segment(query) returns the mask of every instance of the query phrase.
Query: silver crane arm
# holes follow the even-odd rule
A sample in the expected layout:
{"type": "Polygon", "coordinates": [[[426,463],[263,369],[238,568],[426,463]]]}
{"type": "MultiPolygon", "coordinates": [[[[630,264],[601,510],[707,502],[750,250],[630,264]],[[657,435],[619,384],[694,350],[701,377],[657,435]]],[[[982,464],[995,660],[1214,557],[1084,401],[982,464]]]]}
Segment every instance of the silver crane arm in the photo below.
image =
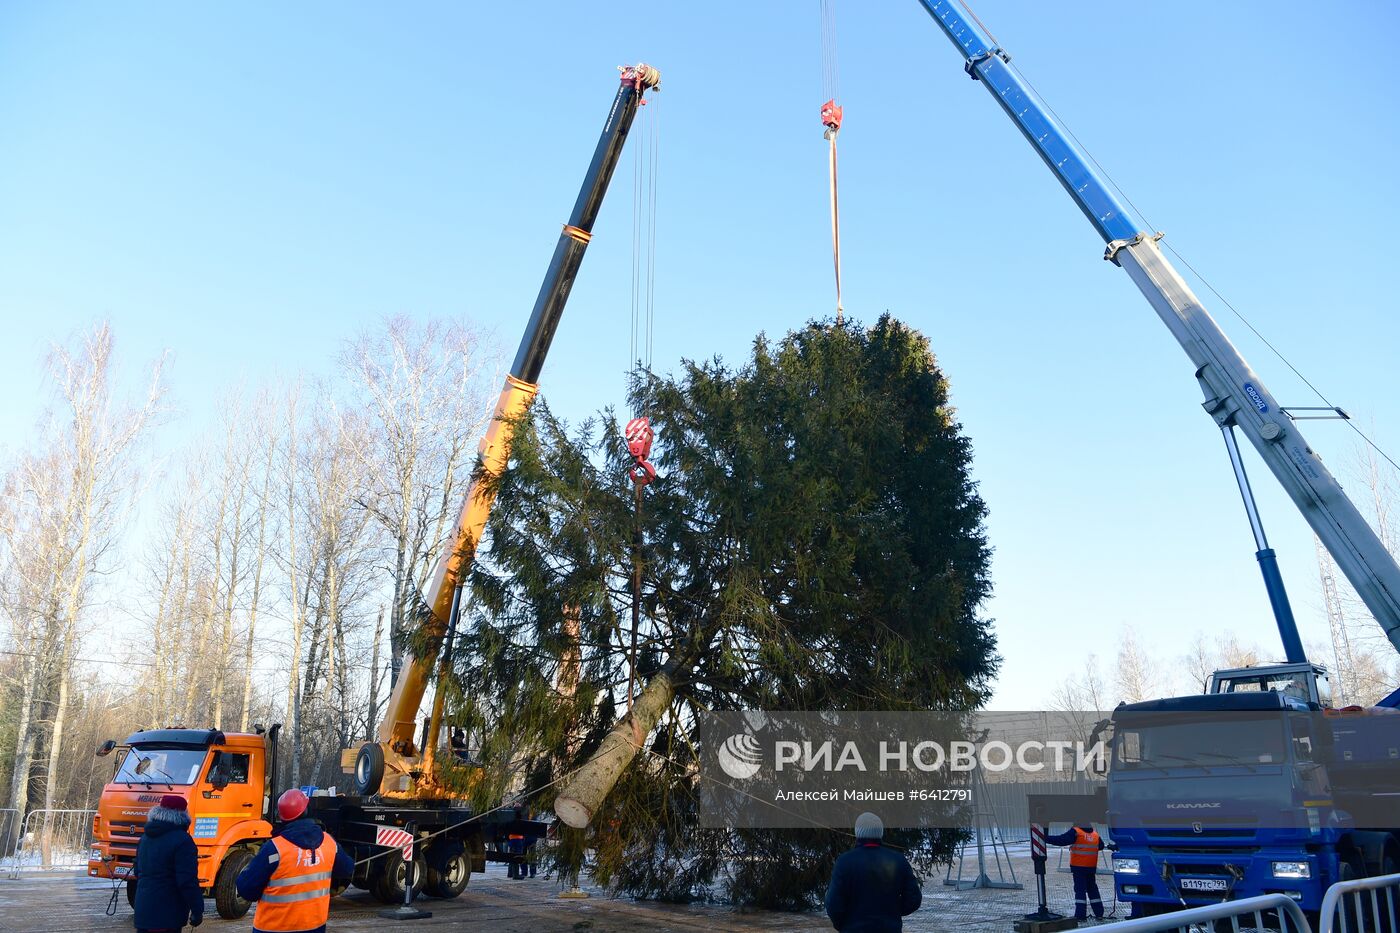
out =
{"type": "MultiPolygon", "coordinates": [[[[963,56],[966,73],[983,84],[1038,153],[1109,246],[1105,256],[1127,271],[1189,356],[1205,396],[1204,407],[1232,442],[1232,428],[1238,428],[1251,442],[1394,645],[1400,651],[1400,567],[1291,420],[1158,248],[1159,235],[1143,227],[1122,205],[1091,162],[1010,63],[1010,58],[960,0],[919,0],[922,5],[963,56]]],[[[1262,554],[1272,559],[1250,501],[1242,467],[1231,451],[1262,554]]],[[[1269,584],[1271,600],[1281,594],[1281,579],[1269,584]]]]}

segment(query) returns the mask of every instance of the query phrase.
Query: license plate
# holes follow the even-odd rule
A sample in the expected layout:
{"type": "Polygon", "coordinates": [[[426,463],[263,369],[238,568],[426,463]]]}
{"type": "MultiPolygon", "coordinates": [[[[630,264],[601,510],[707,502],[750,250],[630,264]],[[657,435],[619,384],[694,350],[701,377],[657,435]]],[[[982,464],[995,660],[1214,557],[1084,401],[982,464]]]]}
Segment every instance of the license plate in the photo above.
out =
{"type": "Polygon", "coordinates": [[[1192,878],[1181,878],[1178,882],[1180,889],[1190,891],[1213,892],[1225,892],[1229,889],[1226,879],[1192,878]]]}

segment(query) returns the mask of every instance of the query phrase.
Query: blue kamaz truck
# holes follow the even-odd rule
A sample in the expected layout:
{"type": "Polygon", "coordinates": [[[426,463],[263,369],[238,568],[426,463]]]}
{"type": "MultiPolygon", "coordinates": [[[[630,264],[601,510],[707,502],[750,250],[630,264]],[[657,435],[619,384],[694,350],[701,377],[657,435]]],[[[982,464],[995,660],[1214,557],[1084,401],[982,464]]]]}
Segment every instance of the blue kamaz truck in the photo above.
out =
{"type": "MultiPolygon", "coordinates": [[[[1393,644],[1400,650],[1400,566],[1302,434],[1300,420],[1349,417],[1341,408],[1288,409],[1279,403],[1215,321],[1158,243],[1163,239],[1121,195],[1015,67],[1009,54],[960,0],[919,0],[962,57],[965,73],[992,95],[1088,219],[1106,246],[1102,257],[1126,272],[1190,359],[1205,411],[1222,436],[1256,544],[1256,554],[1288,664],[1218,673],[1209,693],[1120,707],[1113,717],[1117,733],[1109,784],[1110,834],[1118,846],[1117,893],[1143,910],[1278,891],[1316,908],[1327,885],[1347,878],[1400,868],[1396,818],[1385,804],[1396,799],[1396,696],[1371,709],[1327,712],[1320,670],[1309,663],[1251,490],[1237,433],[1246,437],[1393,644]]],[[[1111,106],[1132,106],[1132,65],[1117,66],[1105,76],[1111,106]]],[[[1002,239],[1011,268],[1028,241],[1019,229],[1002,239]]],[[[949,148],[954,170],[959,149],[990,145],[979,132],[949,148]]],[[[1286,267],[1256,269],[1272,282],[1288,274],[1286,267]]],[[[1093,398],[1074,400],[1088,418],[1094,414],[1093,398]]],[[[1011,226],[994,222],[985,227],[991,237],[1011,226]]]]}
{"type": "Polygon", "coordinates": [[[1400,872],[1400,712],[1387,707],[1335,709],[1325,707],[1325,671],[1313,664],[1285,664],[1216,672],[1210,693],[1121,705],[1113,714],[1113,752],[1108,781],[1108,820],[1117,851],[1114,861],[1116,893],[1140,914],[1268,893],[1284,893],[1307,911],[1317,910],[1329,885],[1354,878],[1400,872]]]}

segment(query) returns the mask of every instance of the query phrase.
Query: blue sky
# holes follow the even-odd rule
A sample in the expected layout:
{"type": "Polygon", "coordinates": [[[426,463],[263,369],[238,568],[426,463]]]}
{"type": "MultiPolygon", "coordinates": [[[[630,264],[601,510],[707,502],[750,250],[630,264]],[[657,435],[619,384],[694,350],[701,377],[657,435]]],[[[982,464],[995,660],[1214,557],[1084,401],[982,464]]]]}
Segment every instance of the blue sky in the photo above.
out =
{"type": "MultiPolygon", "coordinates": [[[[831,311],[819,23],[816,3],[600,4],[125,4],[12,2],[0,6],[0,394],[0,447],[21,447],[42,406],[40,361],[49,343],[108,317],[129,366],[170,350],[173,395],[184,413],[168,433],[193,437],[232,384],[296,370],[328,371],[340,341],[385,315],[467,316],[490,328],[511,355],[613,93],[616,65],[642,58],[662,69],[655,364],[663,369],[682,356],[742,358],[759,328],[775,334],[831,311]]],[[[1277,645],[1229,465],[1183,355],[1124,274],[1099,259],[1103,244],[915,1],[839,5],[844,280],[848,313],[868,321],[887,309],[927,333],[950,379],[989,509],[1003,669],[995,705],[1011,709],[1040,703],[1092,651],[1109,658],[1127,625],[1166,668],[1200,632],[1277,645]]],[[[1388,227],[1400,204],[1397,78],[1375,49],[1400,38],[1400,7],[1339,2],[1322,23],[1314,5],[1286,2],[1065,5],[981,0],[976,9],[1020,67],[1158,229],[1317,384],[1393,451],[1400,448],[1395,347],[1400,345],[1388,227]],[[1330,58],[1322,29],[1363,36],[1362,53],[1330,58]]],[[[631,191],[620,183],[606,204],[542,382],[554,406],[577,417],[622,397],[629,333],[631,191]]],[[[1306,639],[1324,640],[1310,532],[1256,461],[1251,460],[1267,526],[1282,560],[1306,639]]],[[[1217,300],[1202,297],[1284,404],[1315,404],[1309,392],[1217,300]]],[[[1354,457],[1354,434],[1323,421],[1308,436],[1334,467],[1354,457]]]]}

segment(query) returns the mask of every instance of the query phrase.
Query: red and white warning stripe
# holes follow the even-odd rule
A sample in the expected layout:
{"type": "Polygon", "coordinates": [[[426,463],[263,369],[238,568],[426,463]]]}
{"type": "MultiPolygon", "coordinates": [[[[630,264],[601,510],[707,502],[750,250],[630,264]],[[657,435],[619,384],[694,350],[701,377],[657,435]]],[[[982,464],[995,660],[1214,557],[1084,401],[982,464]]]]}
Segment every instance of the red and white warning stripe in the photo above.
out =
{"type": "Polygon", "coordinates": [[[1031,852],[1033,858],[1046,858],[1046,851],[1045,832],[1043,827],[1039,824],[1035,823],[1030,823],[1030,830],[1031,852]]]}
{"type": "Polygon", "coordinates": [[[381,826],[376,828],[376,844],[382,846],[402,849],[404,861],[411,861],[413,857],[413,836],[406,831],[398,828],[381,826]]]}

